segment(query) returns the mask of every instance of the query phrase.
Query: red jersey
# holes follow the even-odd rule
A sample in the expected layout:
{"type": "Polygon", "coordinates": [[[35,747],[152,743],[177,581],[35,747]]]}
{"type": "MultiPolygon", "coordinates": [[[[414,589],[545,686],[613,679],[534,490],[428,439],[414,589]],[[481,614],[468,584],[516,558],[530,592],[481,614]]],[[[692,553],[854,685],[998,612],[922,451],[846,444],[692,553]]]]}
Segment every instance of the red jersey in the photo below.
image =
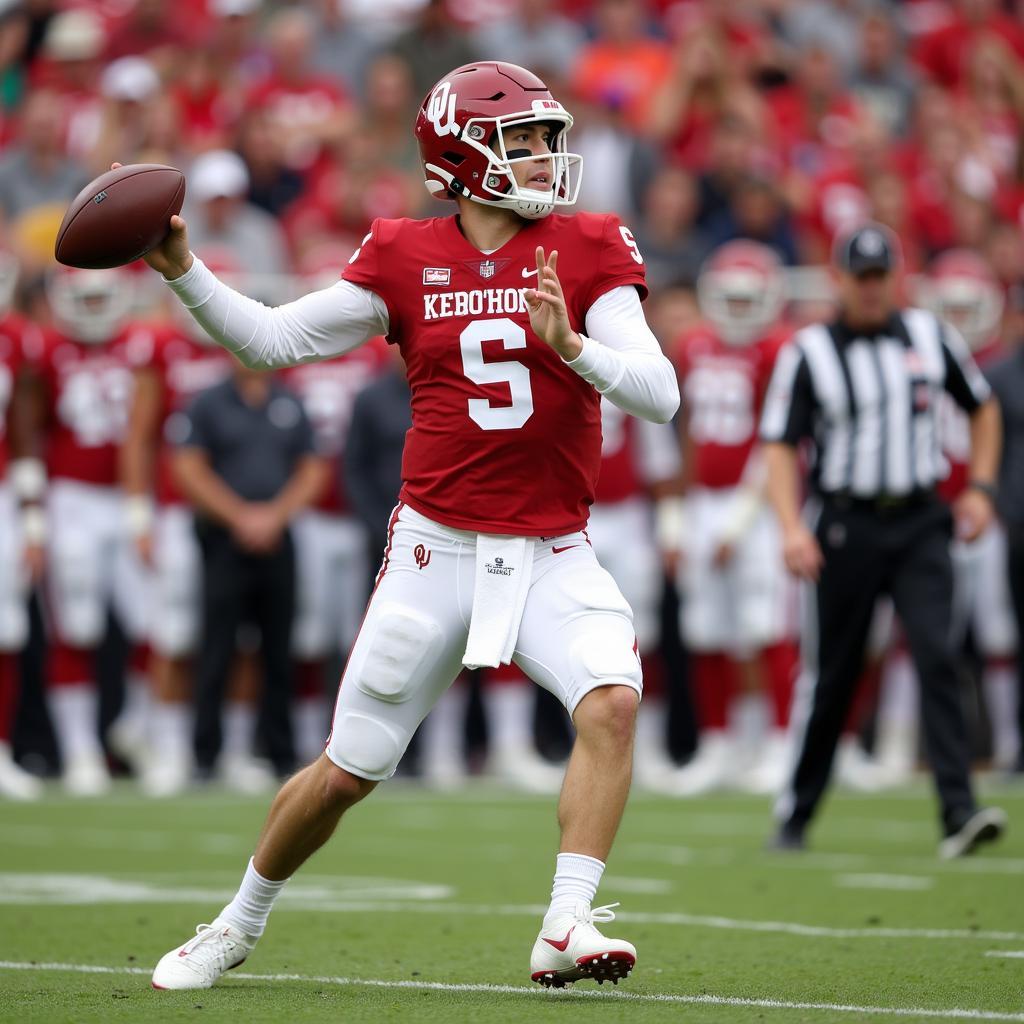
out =
{"type": "Polygon", "coordinates": [[[7,428],[15,382],[20,371],[24,358],[22,340],[26,325],[20,317],[12,314],[0,320],[0,482],[5,478],[10,455],[7,428]]]}
{"type": "Polygon", "coordinates": [[[50,423],[47,444],[47,464],[50,477],[71,479],[98,485],[113,486],[118,482],[118,449],[124,437],[133,391],[133,370],[151,361],[154,344],[154,333],[151,328],[135,325],[124,329],[109,342],[93,344],[79,342],[53,331],[47,333],[42,344],[38,370],[43,380],[48,406],[50,423]]]}
{"type": "Polygon", "coordinates": [[[643,493],[645,489],[643,474],[638,464],[637,420],[609,401],[601,400],[602,443],[600,472],[594,500],[599,503],[617,503],[643,493]]]}
{"type": "Polygon", "coordinates": [[[676,348],[676,362],[684,408],[688,409],[688,428],[692,446],[691,478],[694,485],[710,488],[729,488],[739,484],[756,440],[763,398],[779,350],[788,336],[781,328],[771,331],[756,342],[745,346],[727,345],[710,327],[702,325],[683,336],[676,348]]]}
{"type": "MultiPolygon", "coordinates": [[[[969,479],[971,450],[970,419],[968,415],[947,392],[942,392],[939,399],[938,414],[938,433],[943,454],[950,468],[946,477],[938,483],[937,490],[942,499],[952,504],[966,490],[969,479]]],[[[1007,353],[1001,341],[996,338],[972,354],[977,364],[982,368],[997,361],[1007,353]]]]}
{"type": "Polygon", "coordinates": [[[341,463],[356,397],[388,363],[389,355],[382,338],[373,341],[339,358],[324,361],[301,364],[286,368],[281,374],[282,381],[300,398],[314,431],[318,453],[331,461],[330,483],[316,507],[333,514],[343,514],[349,512],[349,504],[342,485],[341,463]]]}
{"type": "Polygon", "coordinates": [[[600,395],[531,330],[523,290],[537,284],[535,247],[559,251],[558,269],[572,329],[582,333],[587,312],[596,300],[615,287],[633,285],[646,297],[643,262],[630,233],[614,215],[578,214],[527,221],[513,238],[489,255],[480,252],[462,236],[455,217],[376,222],[342,277],[377,293],[389,307],[389,340],[401,346],[411,390],[412,427],[404,449],[401,499],[426,516],[455,528],[498,534],[552,536],[584,528],[599,472],[601,443],[600,395]]]}
{"type": "Polygon", "coordinates": [[[169,330],[156,336],[149,367],[159,376],[161,388],[160,430],[155,485],[155,499],[160,506],[186,503],[175,482],[171,469],[173,446],[165,440],[165,430],[170,417],[186,408],[199,393],[219,383],[232,372],[233,357],[224,349],[212,342],[204,344],[179,331],[169,330]]]}

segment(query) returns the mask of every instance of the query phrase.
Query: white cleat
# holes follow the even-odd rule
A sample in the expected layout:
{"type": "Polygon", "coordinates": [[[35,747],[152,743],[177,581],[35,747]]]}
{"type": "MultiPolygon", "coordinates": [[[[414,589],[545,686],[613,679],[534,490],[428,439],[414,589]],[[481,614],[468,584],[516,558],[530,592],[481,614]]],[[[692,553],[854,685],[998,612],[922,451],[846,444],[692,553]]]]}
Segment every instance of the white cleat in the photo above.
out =
{"type": "Polygon", "coordinates": [[[23,769],[14,761],[10,751],[10,747],[5,743],[0,742],[0,797],[25,802],[37,800],[43,795],[43,784],[38,778],[23,769]]]}
{"type": "Polygon", "coordinates": [[[677,770],[666,781],[662,792],[679,797],[694,797],[730,787],[736,784],[739,770],[738,759],[739,752],[732,738],[724,734],[713,734],[702,740],[697,753],[691,761],[677,770]]]}
{"type": "Polygon", "coordinates": [[[140,786],[144,794],[150,797],[163,799],[180,795],[188,788],[191,778],[191,759],[187,757],[173,757],[162,763],[154,762],[149,765],[141,777],[140,786]]]}
{"type": "Polygon", "coordinates": [[[900,784],[899,776],[867,754],[855,738],[847,736],[842,738],[837,748],[834,771],[838,785],[855,792],[874,793],[893,788],[900,784]]]}
{"type": "Polygon", "coordinates": [[[110,750],[125,762],[137,778],[141,778],[150,766],[152,755],[146,736],[145,725],[141,718],[122,715],[111,724],[107,731],[106,737],[110,750]]]}
{"type": "Polygon", "coordinates": [[[790,773],[790,748],[784,733],[776,733],[769,738],[760,759],[741,780],[742,788],[747,792],[757,795],[778,795],[783,789],[790,773]]]}
{"type": "Polygon", "coordinates": [[[75,797],[95,797],[107,794],[111,788],[111,778],[102,755],[90,753],[76,757],[68,762],[62,776],[62,783],[68,794],[75,797]]]}
{"type": "Polygon", "coordinates": [[[543,926],[534,946],[531,957],[531,980],[547,987],[561,988],[578,980],[591,979],[601,984],[608,979],[614,984],[628,975],[635,965],[637,957],[635,946],[624,940],[602,936],[593,922],[612,922],[615,917],[613,909],[618,903],[592,909],[582,903],[577,905],[575,912],[558,916],[543,926]]]}
{"type": "Polygon", "coordinates": [[[241,965],[252,951],[257,940],[241,932],[218,917],[210,924],[199,924],[195,936],[182,945],[164,955],[154,970],[151,983],[153,988],[165,990],[209,989],[225,972],[241,965]]]}
{"type": "Polygon", "coordinates": [[[220,767],[220,776],[226,788],[241,794],[255,796],[263,795],[276,790],[280,785],[274,773],[267,763],[249,756],[228,754],[222,757],[220,767]]]}
{"type": "Polygon", "coordinates": [[[550,763],[545,760],[532,749],[498,751],[491,758],[490,771],[498,780],[514,789],[524,792],[551,795],[560,792],[564,777],[564,768],[550,763]]]}

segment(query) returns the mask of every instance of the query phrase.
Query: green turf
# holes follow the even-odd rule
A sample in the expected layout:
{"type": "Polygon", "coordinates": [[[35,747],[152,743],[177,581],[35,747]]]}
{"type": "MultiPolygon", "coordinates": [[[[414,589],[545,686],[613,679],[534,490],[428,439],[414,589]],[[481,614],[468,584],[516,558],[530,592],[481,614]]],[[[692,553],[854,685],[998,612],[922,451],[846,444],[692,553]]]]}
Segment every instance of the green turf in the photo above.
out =
{"type": "Polygon", "coordinates": [[[709,997],[872,1007],[989,1011],[995,1019],[1024,1020],[1024,960],[987,957],[986,952],[1024,949],[1024,792],[992,788],[986,796],[1011,812],[1011,834],[1000,846],[961,863],[937,862],[933,803],[925,787],[884,797],[836,796],[828,803],[806,856],[763,853],[768,823],[767,801],[729,796],[684,803],[639,796],[631,804],[598,901],[622,901],[614,931],[639,946],[639,964],[631,980],[617,988],[576,985],[601,997],[529,991],[528,956],[548,890],[557,835],[551,799],[515,796],[480,785],[461,795],[439,796],[391,783],[351,814],[337,837],[289,886],[260,945],[242,972],[302,975],[300,980],[251,979],[230,974],[214,991],[164,994],[148,988],[148,971],[159,956],[213,916],[234,889],[267,803],[212,792],[165,803],[147,802],[125,789],[106,801],[72,802],[56,796],[37,806],[0,805],[0,961],[136,968],[140,973],[80,973],[0,967],[0,1021],[292,1022],[307,1021],[709,1021],[724,1024],[937,1019],[824,1009],[641,1001],[623,995],[709,997]],[[454,991],[344,983],[338,979],[509,986],[526,991],[454,991]]]}

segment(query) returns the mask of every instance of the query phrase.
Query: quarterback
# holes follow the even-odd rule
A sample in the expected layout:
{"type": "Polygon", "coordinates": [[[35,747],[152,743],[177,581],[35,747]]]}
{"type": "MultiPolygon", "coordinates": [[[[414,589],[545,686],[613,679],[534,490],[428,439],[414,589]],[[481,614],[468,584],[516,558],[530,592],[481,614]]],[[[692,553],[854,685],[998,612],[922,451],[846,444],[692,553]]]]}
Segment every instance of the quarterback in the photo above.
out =
{"type": "Polygon", "coordinates": [[[601,395],[630,414],[668,422],[680,403],[675,373],[645,322],[640,303],[646,292],[643,260],[629,231],[614,216],[554,213],[576,201],[581,158],[567,149],[572,117],[533,73],[514,65],[488,62],[461,66],[438,82],[421,105],[415,128],[429,192],[457,203],[457,216],[418,220],[377,220],[335,285],[270,309],[227,288],[188,249],[185,222],[175,217],[169,238],[146,257],[211,336],[252,367],[279,367],[340,356],[380,334],[399,346],[408,370],[413,424],[405,446],[402,486],[373,593],[341,681],[325,753],[286,783],[276,798],[236,895],[215,919],[157,963],[152,985],[168,989],[206,988],[249,956],[286,881],[332,835],[344,813],[392,775],[415,729],[463,667],[513,663],[564,702],[578,733],[559,801],[560,844],[551,899],[531,955],[532,980],[557,987],[582,979],[619,981],[637,961],[632,943],[602,935],[597,926],[615,918],[609,907],[591,908],[630,786],[634,726],[642,682],[630,607],[594,555],[584,532],[601,459],[601,395]]]}

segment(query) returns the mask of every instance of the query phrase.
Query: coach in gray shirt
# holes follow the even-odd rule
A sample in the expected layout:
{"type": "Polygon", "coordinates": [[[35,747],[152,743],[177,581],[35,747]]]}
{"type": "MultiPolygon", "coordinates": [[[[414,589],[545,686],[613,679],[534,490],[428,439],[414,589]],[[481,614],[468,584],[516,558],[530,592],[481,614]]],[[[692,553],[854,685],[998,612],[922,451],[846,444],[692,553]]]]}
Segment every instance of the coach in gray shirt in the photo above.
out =
{"type": "Polygon", "coordinates": [[[235,652],[237,628],[244,622],[252,622],[260,629],[264,687],[259,729],[275,769],[281,776],[295,769],[290,716],[291,665],[290,652],[295,600],[295,560],[289,525],[294,516],[317,499],[328,479],[325,461],[315,454],[312,429],[299,400],[271,377],[238,364],[232,378],[200,394],[184,414],[172,421],[177,450],[174,467],[179,486],[196,508],[196,530],[203,558],[203,639],[197,660],[195,751],[201,773],[212,774],[221,746],[221,711],[226,683],[235,652]]]}
{"type": "MultiPolygon", "coordinates": [[[[1012,355],[991,367],[987,374],[991,387],[999,402],[1004,423],[1004,440],[999,475],[997,508],[1008,534],[1008,574],[1018,637],[1024,639],[1024,346],[1019,346],[1012,355]]],[[[1017,705],[1018,735],[1024,738],[1024,659],[1018,651],[1018,701],[1017,705]]],[[[1021,747],[1014,770],[1016,774],[1024,774],[1024,746],[1021,747]]]]}

